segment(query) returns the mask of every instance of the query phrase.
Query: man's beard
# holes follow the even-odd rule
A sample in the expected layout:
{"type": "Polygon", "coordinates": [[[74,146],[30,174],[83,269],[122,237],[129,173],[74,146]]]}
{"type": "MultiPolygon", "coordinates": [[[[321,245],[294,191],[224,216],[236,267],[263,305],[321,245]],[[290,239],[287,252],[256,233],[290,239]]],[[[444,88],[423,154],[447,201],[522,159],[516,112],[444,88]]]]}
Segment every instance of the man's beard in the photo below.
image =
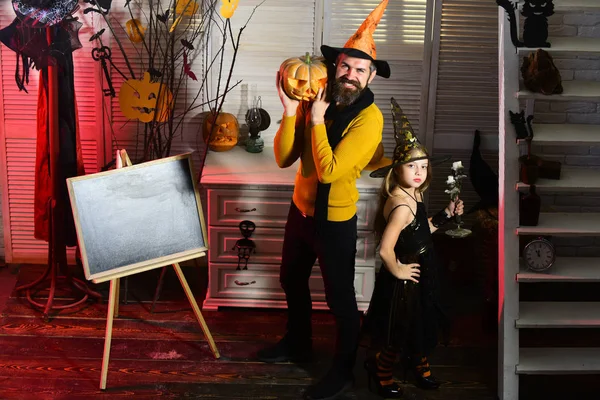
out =
{"type": "Polygon", "coordinates": [[[332,99],[339,105],[348,106],[354,103],[360,96],[363,92],[365,88],[362,88],[359,82],[350,80],[344,77],[341,77],[334,82],[332,90],[332,99]],[[349,83],[355,86],[355,88],[348,88],[344,86],[345,83],[349,83]]]}

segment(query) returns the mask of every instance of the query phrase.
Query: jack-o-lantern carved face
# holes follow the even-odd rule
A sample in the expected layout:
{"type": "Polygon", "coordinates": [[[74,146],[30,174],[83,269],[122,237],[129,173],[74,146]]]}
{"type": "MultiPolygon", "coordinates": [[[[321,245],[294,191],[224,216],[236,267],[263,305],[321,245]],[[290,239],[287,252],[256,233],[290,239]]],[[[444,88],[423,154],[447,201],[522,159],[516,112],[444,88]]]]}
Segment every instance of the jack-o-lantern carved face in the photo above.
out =
{"type": "Polygon", "coordinates": [[[280,68],[280,74],[282,78],[283,89],[290,98],[301,101],[306,100],[313,100],[320,88],[324,88],[327,82],[327,68],[322,57],[312,57],[307,53],[302,57],[297,57],[288,59],[283,62],[280,68]]]}
{"type": "Polygon", "coordinates": [[[213,130],[213,124],[214,114],[209,113],[204,120],[203,137],[206,142],[208,137],[208,146],[211,151],[226,151],[231,149],[238,143],[239,125],[237,119],[233,114],[225,113],[221,113],[217,116],[213,130]]]}
{"type": "Polygon", "coordinates": [[[126,28],[127,34],[132,43],[141,43],[143,40],[146,28],[142,26],[142,23],[137,19],[131,19],[126,22],[126,28]]]}
{"type": "Polygon", "coordinates": [[[153,121],[161,122],[166,121],[169,117],[172,104],[172,95],[168,87],[157,82],[152,82],[150,73],[146,72],[142,80],[130,79],[122,84],[119,94],[119,103],[123,115],[130,119],[137,119],[145,123],[153,121]]]}

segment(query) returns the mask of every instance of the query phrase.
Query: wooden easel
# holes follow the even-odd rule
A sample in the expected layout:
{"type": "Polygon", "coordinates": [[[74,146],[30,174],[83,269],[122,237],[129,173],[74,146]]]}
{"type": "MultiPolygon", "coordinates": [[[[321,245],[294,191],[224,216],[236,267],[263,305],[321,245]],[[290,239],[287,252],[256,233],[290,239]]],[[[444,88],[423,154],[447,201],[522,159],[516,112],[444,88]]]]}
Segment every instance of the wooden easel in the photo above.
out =
{"type": "MultiPolygon", "coordinates": [[[[120,278],[110,280],[109,298],[106,327],[104,348],[101,372],[100,389],[106,389],[107,376],[112,336],[113,320],[116,315],[118,318],[118,313],[120,278]]],[[[203,332],[216,359],[221,358],[209,329],[202,315],[199,307],[197,303],[180,266],[177,262],[172,265],[179,279],[190,304],[203,332]]],[[[117,150],[116,165],[118,169],[124,166],[131,166],[132,164],[125,150],[117,150]]]]}

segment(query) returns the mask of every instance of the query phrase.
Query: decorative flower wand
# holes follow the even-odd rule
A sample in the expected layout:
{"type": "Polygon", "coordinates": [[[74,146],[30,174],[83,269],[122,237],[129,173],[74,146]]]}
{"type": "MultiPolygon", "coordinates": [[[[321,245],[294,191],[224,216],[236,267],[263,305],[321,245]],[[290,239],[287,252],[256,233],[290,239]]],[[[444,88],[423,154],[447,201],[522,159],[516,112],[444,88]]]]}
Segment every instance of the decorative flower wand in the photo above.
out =
{"type": "MultiPolygon", "coordinates": [[[[452,175],[449,175],[446,182],[450,188],[444,191],[449,194],[452,201],[456,202],[461,192],[462,184],[461,180],[467,177],[463,172],[464,168],[461,161],[457,161],[452,164],[451,171],[452,169],[452,175]]],[[[462,223],[460,214],[455,216],[456,223],[460,225],[462,223]]]]}

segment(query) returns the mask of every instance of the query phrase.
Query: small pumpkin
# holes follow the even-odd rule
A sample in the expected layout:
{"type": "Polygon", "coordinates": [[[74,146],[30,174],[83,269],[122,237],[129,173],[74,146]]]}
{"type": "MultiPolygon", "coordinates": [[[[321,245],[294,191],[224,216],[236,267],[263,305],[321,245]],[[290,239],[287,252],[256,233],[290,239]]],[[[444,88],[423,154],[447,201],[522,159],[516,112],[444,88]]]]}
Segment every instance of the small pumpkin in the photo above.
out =
{"type": "Polygon", "coordinates": [[[126,22],[126,28],[127,34],[131,42],[135,43],[139,43],[143,42],[145,32],[146,28],[142,26],[142,23],[137,19],[131,19],[126,22]]]}
{"type": "Polygon", "coordinates": [[[137,119],[145,123],[153,121],[161,122],[165,121],[169,118],[172,105],[172,95],[167,86],[163,85],[159,82],[152,82],[150,72],[145,72],[143,80],[130,79],[123,83],[119,93],[119,102],[121,110],[124,116],[130,119],[137,119]]]}
{"type": "Polygon", "coordinates": [[[220,152],[230,150],[238,143],[239,125],[237,118],[233,114],[221,112],[217,117],[215,123],[214,132],[213,129],[213,125],[214,113],[208,113],[205,118],[203,126],[203,137],[205,142],[208,141],[208,146],[210,150],[220,152]]]}
{"type": "Polygon", "coordinates": [[[282,78],[282,85],[285,92],[292,99],[303,101],[309,101],[314,99],[320,88],[324,88],[327,82],[327,67],[322,57],[313,57],[307,52],[305,56],[290,58],[284,61],[280,67],[280,75],[282,78]]]}

